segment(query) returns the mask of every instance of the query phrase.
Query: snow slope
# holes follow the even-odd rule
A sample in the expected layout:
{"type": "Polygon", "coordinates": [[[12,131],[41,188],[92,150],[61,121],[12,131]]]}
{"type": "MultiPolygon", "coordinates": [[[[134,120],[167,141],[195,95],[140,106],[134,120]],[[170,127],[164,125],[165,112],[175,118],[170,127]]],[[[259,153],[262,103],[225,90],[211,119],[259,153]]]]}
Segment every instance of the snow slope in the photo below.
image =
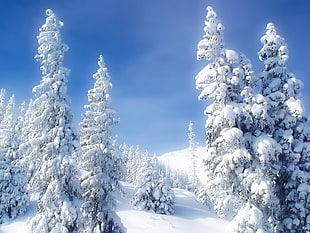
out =
{"type": "MultiPolygon", "coordinates": [[[[211,210],[196,201],[194,195],[190,192],[179,189],[173,189],[176,197],[176,202],[175,213],[172,215],[161,215],[132,209],[130,203],[133,192],[133,188],[130,184],[124,183],[123,187],[125,194],[124,198],[117,195],[117,213],[121,219],[123,224],[127,229],[127,233],[187,233],[191,232],[196,233],[196,232],[203,233],[220,233],[224,232],[228,222],[217,217],[211,210]]],[[[35,214],[36,206],[34,202],[32,202],[28,210],[26,215],[11,222],[0,225],[0,233],[30,233],[26,227],[27,220],[31,218],[35,214]]]]}
{"type": "Polygon", "coordinates": [[[130,198],[133,193],[133,189],[129,184],[124,184],[123,186],[126,193],[126,198],[122,199],[118,205],[117,212],[123,223],[127,228],[127,233],[189,233],[189,232],[221,233],[225,231],[225,227],[229,223],[219,218],[211,211],[206,207],[196,201],[193,193],[180,189],[173,189],[176,199],[175,211],[173,215],[161,215],[132,209],[130,205],[130,198]]]}
{"type": "MultiPolygon", "coordinates": [[[[182,170],[186,172],[189,172],[191,161],[190,162],[191,153],[188,148],[182,150],[171,152],[166,153],[158,157],[159,161],[168,166],[172,169],[175,170],[182,170]]],[[[195,152],[196,158],[197,171],[197,175],[202,182],[203,182],[204,173],[204,169],[202,165],[202,161],[204,158],[206,152],[205,147],[197,147],[195,152]]]]}

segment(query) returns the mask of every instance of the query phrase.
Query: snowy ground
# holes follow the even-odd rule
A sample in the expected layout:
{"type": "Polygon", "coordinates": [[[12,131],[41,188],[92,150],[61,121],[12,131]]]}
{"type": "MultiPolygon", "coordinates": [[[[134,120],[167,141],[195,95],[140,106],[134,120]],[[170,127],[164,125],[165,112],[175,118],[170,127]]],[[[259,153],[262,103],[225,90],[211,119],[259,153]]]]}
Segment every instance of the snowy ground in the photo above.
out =
{"type": "Polygon", "coordinates": [[[27,228],[27,221],[32,218],[35,214],[36,210],[36,202],[31,202],[29,206],[25,216],[18,218],[10,222],[2,224],[2,226],[0,223],[0,233],[30,233],[27,228]]]}
{"type": "MultiPolygon", "coordinates": [[[[128,233],[176,233],[204,232],[205,233],[223,233],[228,222],[225,221],[216,217],[214,213],[196,201],[194,195],[190,192],[179,189],[174,189],[176,200],[175,214],[169,216],[150,213],[148,212],[133,210],[130,204],[130,200],[132,196],[133,190],[132,186],[128,184],[123,184],[123,187],[126,194],[123,198],[117,196],[117,212],[127,230],[128,233]]],[[[35,203],[31,203],[26,215],[11,222],[0,225],[0,233],[30,233],[26,227],[27,220],[34,216],[36,208],[35,203]]]]}
{"type": "Polygon", "coordinates": [[[198,233],[202,232],[207,233],[223,233],[228,222],[218,218],[218,217],[204,206],[196,201],[193,193],[180,189],[173,189],[176,197],[176,205],[174,215],[161,215],[132,209],[130,205],[130,197],[132,196],[133,190],[131,186],[127,184],[124,184],[124,189],[127,195],[118,205],[117,212],[123,223],[127,228],[127,233],[191,233],[189,232],[198,233]]]}

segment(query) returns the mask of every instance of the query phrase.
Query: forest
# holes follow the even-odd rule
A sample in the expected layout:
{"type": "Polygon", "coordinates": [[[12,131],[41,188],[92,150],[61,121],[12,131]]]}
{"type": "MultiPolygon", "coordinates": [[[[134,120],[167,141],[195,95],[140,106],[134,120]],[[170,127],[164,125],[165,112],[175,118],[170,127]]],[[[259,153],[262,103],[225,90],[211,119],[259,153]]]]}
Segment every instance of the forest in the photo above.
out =
{"type": "Polygon", "coordinates": [[[205,110],[206,120],[205,128],[206,140],[202,164],[203,168],[203,178],[198,176],[197,145],[192,121],[188,127],[188,172],[174,170],[154,156],[136,146],[118,142],[113,135],[113,128],[119,121],[116,111],[109,106],[111,98],[109,91],[112,85],[102,54],[98,59],[98,69],[93,75],[93,88],[88,91],[88,104],[84,106],[84,112],[78,130],[73,126],[73,115],[67,89],[69,70],[63,65],[64,54],[70,47],[62,42],[60,30],[63,24],[51,9],[46,9],[46,20],[39,30],[37,54],[34,59],[39,63],[42,77],[38,85],[33,87],[34,98],[17,106],[14,94],[6,101],[6,92],[3,88],[0,93],[0,200],[0,223],[4,223],[25,214],[30,201],[37,201],[37,212],[28,224],[31,233],[73,233],[77,232],[94,233],[122,233],[127,231],[116,211],[115,192],[122,193],[122,181],[135,186],[131,204],[133,208],[162,215],[173,215],[175,206],[174,188],[186,189],[194,193],[197,201],[214,210],[218,216],[228,220],[227,233],[253,232],[257,233],[288,232],[296,233],[310,232],[310,135],[309,118],[306,114],[302,102],[303,83],[287,69],[288,49],[285,39],[278,34],[274,24],[268,22],[265,35],[261,37],[262,47],[257,55],[264,66],[264,70],[256,74],[249,59],[245,55],[224,47],[224,27],[212,7],[208,5],[203,38],[197,43],[197,60],[206,60],[206,66],[195,76],[196,88],[200,91],[199,100],[207,102],[205,110]]]}

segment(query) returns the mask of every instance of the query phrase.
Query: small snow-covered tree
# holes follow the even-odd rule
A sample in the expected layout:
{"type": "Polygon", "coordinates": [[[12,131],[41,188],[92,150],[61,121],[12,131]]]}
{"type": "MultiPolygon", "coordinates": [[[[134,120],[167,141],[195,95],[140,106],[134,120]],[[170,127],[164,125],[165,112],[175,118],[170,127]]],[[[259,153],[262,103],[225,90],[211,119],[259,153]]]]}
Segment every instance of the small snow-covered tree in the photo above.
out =
{"type": "Polygon", "coordinates": [[[41,63],[42,81],[32,89],[36,98],[32,102],[27,113],[26,137],[27,141],[20,146],[20,151],[25,157],[23,163],[26,167],[31,163],[31,175],[29,183],[31,190],[37,194],[38,207],[36,215],[30,220],[30,227],[32,233],[80,232],[83,227],[83,220],[78,200],[80,199],[80,185],[77,175],[76,159],[79,147],[79,142],[75,132],[72,126],[72,115],[71,108],[66,86],[69,70],[63,66],[64,53],[68,50],[68,46],[61,41],[60,28],[64,25],[49,8],[46,12],[47,17],[45,22],[40,29],[40,33],[37,37],[39,46],[35,59],[41,63]]]}
{"type": "Polygon", "coordinates": [[[175,197],[173,192],[168,184],[162,176],[158,173],[158,169],[156,166],[156,161],[148,156],[144,156],[142,166],[139,171],[138,178],[135,187],[135,192],[132,200],[132,204],[135,208],[160,214],[164,214],[168,215],[173,213],[174,209],[175,201],[175,197]]]}
{"type": "Polygon", "coordinates": [[[188,149],[190,154],[189,163],[190,164],[189,169],[189,177],[190,185],[194,191],[197,187],[199,182],[197,172],[197,163],[196,148],[197,144],[195,141],[195,134],[193,130],[193,123],[190,121],[188,128],[188,135],[189,143],[189,147],[188,149]]]}
{"type": "Polygon", "coordinates": [[[19,159],[18,147],[20,143],[20,129],[19,125],[20,121],[20,112],[15,103],[14,94],[9,100],[2,117],[3,118],[0,122],[0,201],[1,199],[0,208],[0,224],[10,219],[13,219],[24,214],[26,212],[26,208],[29,203],[29,197],[27,189],[27,181],[24,169],[16,163],[19,159]]]}
{"type": "Polygon", "coordinates": [[[94,87],[88,91],[88,98],[89,104],[85,106],[85,111],[81,124],[81,147],[83,156],[81,162],[81,167],[84,171],[81,180],[83,191],[84,202],[82,206],[82,210],[86,220],[84,233],[116,233],[125,232],[119,218],[114,211],[115,201],[112,192],[120,186],[119,180],[121,173],[121,163],[119,155],[115,153],[115,149],[112,142],[111,133],[111,127],[119,122],[115,111],[109,108],[110,97],[108,91],[112,85],[106,68],[101,54],[98,62],[99,68],[93,76],[95,80],[94,87]]]}
{"type": "Polygon", "coordinates": [[[305,232],[310,231],[310,185],[309,164],[310,160],[309,151],[310,131],[308,118],[305,114],[303,109],[301,96],[302,82],[295,77],[295,75],[287,71],[286,62],[288,58],[288,49],[284,39],[278,35],[275,27],[272,23],[268,23],[266,33],[261,39],[263,46],[258,54],[260,59],[264,62],[265,68],[261,75],[263,82],[263,87],[260,93],[268,100],[269,106],[268,112],[272,126],[268,131],[281,146],[282,150],[279,156],[279,162],[276,183],[276,194],[280,202],[280,207],[274,211],[275,225],[276,232],[305,232]]]}
{"type": "Polygon", "coordinates": [[[204,162],[207,179],[208,180],[206,189],[217,213],[221,216],[233,217],[246,199],[246,189],[244,186],[244,175],[243,171],[251,165],[251,155],[246,148],[248,139],[247,134],[251,127],[251,117],[241,94],[255,79],[248,59],[232,50],[225,49],[223,43],[223,27],[217,18],[216,14],[212,8],[208,6],[204,30],[206,34],[203,39],[198,45],[197,59],[204,59],[212,61],[196,76],[196,88],[201,90],[199,100],[209,100],[213,102],[206,108],[205,113],[208,117],[206,124],[206,155],[204,162]],[[207,54],[203,56],[200,54],[207,54]]]}

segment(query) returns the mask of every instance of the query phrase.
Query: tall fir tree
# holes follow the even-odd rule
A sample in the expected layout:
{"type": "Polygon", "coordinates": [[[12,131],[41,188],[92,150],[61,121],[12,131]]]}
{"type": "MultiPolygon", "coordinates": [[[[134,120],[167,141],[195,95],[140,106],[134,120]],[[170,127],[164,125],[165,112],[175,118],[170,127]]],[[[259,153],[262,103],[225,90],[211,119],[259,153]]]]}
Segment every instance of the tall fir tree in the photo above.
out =
{"type": "Polygon", "coordinates": [[[81,166],[84,171],[81,181],[83,192],[83,197],[85,200],[82,207],[86,222],[84,233],[117,233],[126,232],[114,210],[115,206],[115,199],[112,192],[120,187],[121,161],[119,155],[115,153],[115,149],[112,142],[111,133],[111,127],[119,122],[115,111],[109,108],[110,96],[108,91],[112,86],[107,70],[104,63],[102,55],[100,55],[98,63],[99,68],[93,76],[95,80],[94,87],[88,91],[88,98],[89,104],[85,106],[85,111],[81,124],[81,147],[83,156],[81,166]]]}
{"type": "Polygon", "coordinates": [[[196,76],[196,88],[201,90],[199,100],[209,100],[213,102],[206,108],[205,113],[208,117],[206,124],[206,155],[204,162],[207,179],[208,180],[206,190],[212,203],[216,211],[220,216],[233,217],[238,209],[242,206],[245,198],[244,175],[243,171],[249,167],[251,162],[251,156],[246,147],[246,143],[248,139],[246,133],[250,130],[251,117],[247,110],[246,106],[240,93],[244,91],[247,85],[255,81],[248,59],[232,50],[225,49],[223,42],[223,26],[218,19],[216,14],[211,7],[207,7],[208,12],[206,17],[204,30],[206,34],[202,40],[198,43],[197,59],[204,59],[212,61],[196,76]]]}
{"type": "Polygon", "coordinates": [[[79,181],[77,177],[78,172],[75,159],[79,150],[79,141],[72,127],[72,115],[69,97],[67,95],[67,77],[69,74],[69,70],[63,66],[64,53],[68,50],[68,46],[61,41],[60,28],[64,25],[55,15],[51,9],[45,11],[47,16],[45,22],[40,29],[40,33],[37,37],[39,46],[35,59],[41,64],[40,68],[43,76],[40,84],[33,88],[33,92],[36,98],[32,102],[28,111],[27,118],[27,141],[21,145],[20,152],[25,156],[24,164],[31,162],[32,169],[29,183],[31,188],[37,195],[38,207],[37,212],[30,222],[31,233],[80,232],[83,227],[83,219],[78,202],[81,193],[79,181]]]}
{"type": "Polygon", "coordinates": [[[288,49],[284,39],[278,35],[275,27],[272,23],[268,23],[266,33],[261,39],[263,46],[258,54],[260,59],[264,62],[265,68],[261,74],[261,78],[263,82],[261,93],[268,101],[269,105],[268,112],[273,127],[268,127],[268,133],[272,135],[281,146],[282,150],[279,156],[279,161],[281,166],[276,176],[276,194],[280,203],[280,208],[274,214],[276,232],[293,232],[293,233],[310,231],[310,171],[309,167],[310,159],[309,152],[310,130],[308,117],[305,114],[302,104],[301,90],[303,86],[302,82],[295,77],[295,75],[287,71],[286,62],[288,58],[288,49]]]}

